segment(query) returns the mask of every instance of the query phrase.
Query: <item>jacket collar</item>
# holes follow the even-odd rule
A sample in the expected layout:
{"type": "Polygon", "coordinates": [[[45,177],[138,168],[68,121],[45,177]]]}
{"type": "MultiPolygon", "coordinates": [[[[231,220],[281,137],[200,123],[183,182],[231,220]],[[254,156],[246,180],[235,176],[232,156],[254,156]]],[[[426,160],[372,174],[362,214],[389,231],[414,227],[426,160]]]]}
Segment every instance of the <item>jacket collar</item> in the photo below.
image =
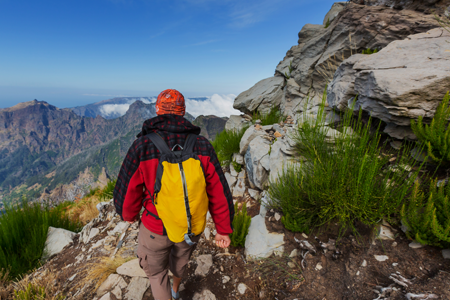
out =
{"type": "Polygon", "coordinates": [[[194,125],[182,116],[171,114],[163,114],[147,120],[143,123],[142,131],[136,136],[139,137],[144,136],[152,132],[163,131],[172,133],[193,134],[200,134],[201,128],[194,125]]]}

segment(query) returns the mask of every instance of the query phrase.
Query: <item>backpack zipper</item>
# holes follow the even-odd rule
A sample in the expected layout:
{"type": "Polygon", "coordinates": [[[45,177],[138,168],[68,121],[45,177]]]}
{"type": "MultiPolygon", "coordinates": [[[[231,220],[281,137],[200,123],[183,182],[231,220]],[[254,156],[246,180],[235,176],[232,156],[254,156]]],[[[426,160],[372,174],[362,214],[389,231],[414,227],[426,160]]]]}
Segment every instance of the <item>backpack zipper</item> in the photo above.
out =
{"type": "Polygon", "coordinates": [[[188,194],[187,187],[186,179],[185,174],[183,167],[182,162],[180,162],[178,163],[179,167],[181,176],[183,187],[184,197],[186,213],[187,217],[188,229],[188,236],[192,235],[191,234],[191,215],[190,211],[188,194]]]}

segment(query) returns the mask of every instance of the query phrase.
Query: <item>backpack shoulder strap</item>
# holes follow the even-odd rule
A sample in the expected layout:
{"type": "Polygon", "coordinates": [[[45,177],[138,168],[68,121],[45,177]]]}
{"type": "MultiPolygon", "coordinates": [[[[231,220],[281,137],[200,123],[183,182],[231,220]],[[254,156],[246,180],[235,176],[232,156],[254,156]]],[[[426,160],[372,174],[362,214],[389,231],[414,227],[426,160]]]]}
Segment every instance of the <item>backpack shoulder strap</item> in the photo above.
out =
{"type": "Polygon", "coordinates": [[[183,151],[185,153],[192,153],[197,140],[198,135],[193,134],[189,134],[186,139],[183,151]]]}
{"type": "Polygon", "coordinates": [[[161,136],[156,133],[153,132],[147,135],[157,148],[161,154],[165,154],[170,155],[172,152],[165,141],[163,140],[161,136]]]}

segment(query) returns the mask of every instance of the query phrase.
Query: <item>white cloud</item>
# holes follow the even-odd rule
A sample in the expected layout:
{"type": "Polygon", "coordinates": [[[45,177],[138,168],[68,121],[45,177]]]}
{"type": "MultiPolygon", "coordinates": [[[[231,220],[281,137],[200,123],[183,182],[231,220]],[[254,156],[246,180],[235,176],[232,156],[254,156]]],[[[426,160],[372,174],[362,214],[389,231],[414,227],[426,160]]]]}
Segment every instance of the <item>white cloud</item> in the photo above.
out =
{"type": "Polygon", "coordinates": [[[127,95],[122,95],[106,94],[83,94],[83,96],[87,96],[102,97],[130,97],[127,95]]]}
{"type": "Polygon", "coordinates": [[[110,117],[111,116],[116,117],[123,116],[128,110],[130,106],[130,104],[107,104],[102,106],[101,105],[100,109],[102,116],[110,117]]]}
{"type": "Polygon", "coordinates": [[[232,94],[226,95],[222,95],[214,94],[206,100],[200,101],[192,100],[186,97],[186,111],[196,117],[200,115],[215,115],[221,117],[228,117],[231,115],[237,115],[241,114],[241,112],[233,108],[234,98],[235,100],[236,96],[232,94]]]}

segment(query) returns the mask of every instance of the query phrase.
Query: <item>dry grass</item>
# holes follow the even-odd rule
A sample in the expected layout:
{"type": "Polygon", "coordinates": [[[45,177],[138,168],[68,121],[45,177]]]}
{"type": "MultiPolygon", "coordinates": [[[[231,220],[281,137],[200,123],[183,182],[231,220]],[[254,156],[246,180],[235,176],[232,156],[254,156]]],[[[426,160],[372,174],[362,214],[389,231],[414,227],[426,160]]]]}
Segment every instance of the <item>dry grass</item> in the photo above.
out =
{"type": "Polygon", "coordinates": [[[77,284],[81,287],[86,285],[90,285],[95,282],[94,292],[96,291],[105,280],[112,274],[116,273],[116,269],[123,264],[128,261],[135,258],[132,257],[128,258],[124,258],[120,255],[116,255],[114,258],[108,257],[101,257],[98,261],[91,263],[86,264],[86,268],[81,272],[83,279],[77,284]]]}
{"type": "Polygon", "coordinates": [[[0,299],[29,300],[61,300],[65,298],[59,291],[61,291],[61,286],[57,279],[57,274],[52,270],[45,270],[41,275],[34,277],[31,275],[27,275],[18,281],[12,282],[8,282],[6,279],[8,274],[4,273],[0,274],[0,299]]]}
{"type": "Polygon", "coordinates": [[[94,194],[93,196],[85,197],[82,199],[77,199],[67,207],[67,212],[69,216],[73,219],[78,220],[84,224],[88,223],[90,221],[98,216],[99,212],[96,207],[97,204],[101,202],[99,195],[94,194]]]}

